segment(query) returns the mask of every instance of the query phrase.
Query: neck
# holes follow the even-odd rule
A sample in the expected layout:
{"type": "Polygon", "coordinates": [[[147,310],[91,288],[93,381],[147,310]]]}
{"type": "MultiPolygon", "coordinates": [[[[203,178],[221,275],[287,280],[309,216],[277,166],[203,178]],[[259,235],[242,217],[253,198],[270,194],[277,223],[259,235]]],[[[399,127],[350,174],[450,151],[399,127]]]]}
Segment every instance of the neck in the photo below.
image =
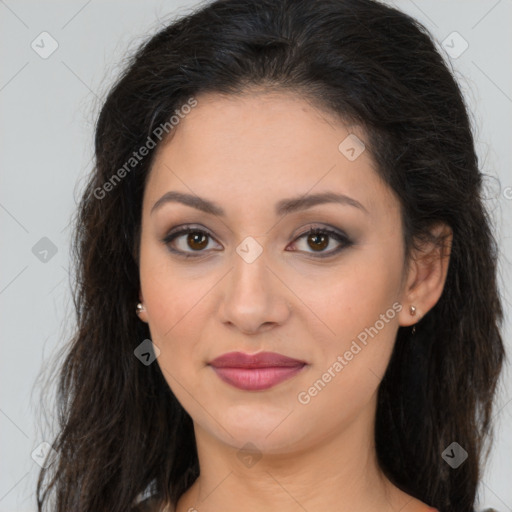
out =
{"type": "Polygon", "coordinates": [[[234,512],[240,510],[240,505],[254,512],[272,511],[287,512],[302,510],[381,512],[392,511],[413,512],[412,501],[420,503],[396,488],[384,477],[377,464],[373,430],[376,403],[374,398],[358,417],[353,419],[342,431],[332,432],[313,445],[297,447],[287,447],[286,453],[275,454],[261,453],[252,459],[240,457],[240,450],[221,442],[194,423],[200,470],[200,475],[178,502],[177,512],[199,511],[204,512],[234,512]]]}

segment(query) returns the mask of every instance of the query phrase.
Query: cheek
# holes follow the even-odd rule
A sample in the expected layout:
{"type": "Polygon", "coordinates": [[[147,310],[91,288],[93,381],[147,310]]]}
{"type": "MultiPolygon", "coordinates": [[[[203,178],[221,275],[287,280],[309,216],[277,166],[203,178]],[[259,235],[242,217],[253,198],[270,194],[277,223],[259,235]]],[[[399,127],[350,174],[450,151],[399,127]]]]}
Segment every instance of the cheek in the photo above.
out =
{"type": "Polygon", "coordinates": [[[190,406],[190,393],[195,394],[200,383],[197,377],[198,370],[203,364],[204,355],[199,348],[200,340],[204,330],[203,316],[205,315],[204,306],[200,300],[202,287],[197,283],[183,283],[178,280],[169,278],[156,280],[152,288],[147,289],[148,299],[144,295],[150,317],[149,322],[151,338],[154,344],[160,349],[160,353],[156,361],[159,366],[168,385],[180,403],[190,406]]]}
{"type": "Polygon", "coordinates": [[[381,309],[367,310],[353,307],[351,314],[343,320],[344,312],[336,326],[337,336],[335,340],[318,339],[318,346],[323,348],[319,351],[317,361],[300,390],[297,399],[301,406],[311,404],[311,409],[306,408],[304,412],[308,411],[312,416],[323,415],[327,410],[334,417],[327,421],[345,421],[359,412],[375,396],[390,359],[394,345],[397,329],[396,321],[399,304],[395,302],[395,309],[390,303],[388,308],[383,308],[383,316],[373,313],[381,309]]]}
{"type": "Polygon", "coordinates": [[[397,301],[401,271],[399,254],[391,248],[384,259],[376,243],[350,260],[350,265],[340,270],[334,281],[331,275],[317,281],[317,286],[310,288],[309,297],[308,305],[322,319],[321,330],[312,329],[311,334],[315,341],[318,358],[311,384],[319,378],[318,387],[325,385],[331,389],[323,397],[338,401],[358,399],[364,402],[374,393],[384,374],[392,352],[398,328],[398,314],[403,306],[397,301]]]}
{"type": "Polygon", "coordinates": [[[199,337],[202,330],[202,318],[206,313],[200,297],[204,294],[204,287],[190,283],[186,285],[174,279],[168,282],[160,281],[152,291],[148,289],[148,295],[145,299],[149,317],[149,326],[153,340],[163,352],[172,352],[177,354],[181,352],[190,353],[199,337]]]}
{"type": "MultiPolygon", "coordinates": [[[[306,272],[299,279],[295,278],[294,291],[304,302],[312,313],[311,317],[316,326],[313,330],[325,340],[330,340],[335,344],[344,343],[375,324],[392,306],[400,296],[401,265],[399,256],[393,249],[387,253],[375,243],[350,254],[337,269],[331,272],[318,272],[311,277],[305,278],[306,272]]],[[[396,311],[392,309],[386,319],[396,325],[398,321],[396,311]]]]}
{"type": "Polygon", "coordinates": [[[141,244],[140,267],[140,275],[141,289],[148,315],[150,329],[155,343],[165,345],[168,340],[172,340],[176,331],[198,301],[200,285],[198,281],[184,279],[177,268],[171,265],[169,255],[154,242],[143,236],[141,244]]]}
{"type": "Polygon", "coordinates": [[[148,314],[149,328],[152,341],[160,350],[160,354],[157,360],[169,384],[174,392],[176,385],[171,376],[179,377],[179,381],[193,374],[190,370],[194,367],[202,363],[200,351],[194,350],[204,329],[202,318],[206,314],[202,298],[208,288],[203,281],[180,278],[175,268],[171,269],[168,263],[151,259],[147,253],[145,260],[141,255],[140,277],[142,293],[148,314]]]}

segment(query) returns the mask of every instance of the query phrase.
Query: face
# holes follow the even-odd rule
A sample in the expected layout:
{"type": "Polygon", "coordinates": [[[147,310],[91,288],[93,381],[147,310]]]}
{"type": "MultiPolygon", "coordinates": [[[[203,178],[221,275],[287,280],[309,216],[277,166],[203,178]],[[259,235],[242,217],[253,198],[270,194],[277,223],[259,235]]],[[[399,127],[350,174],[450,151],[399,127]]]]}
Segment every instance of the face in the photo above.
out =
{"type": "Polygon", "coordinates": [[[239,448],[249,441],[263,451],[273,453],[310,446],[323,437],[342,431],[365,411],[374,411],[377,388],[388,364],[399,325],[405,323],[403,298],[404,252],[398,199],[376,173],[372,157],[355,139],[365,140],[364,134],[321,112],[299,97],[283,93],[255,93],[237,97],[197,96],[198,105],[174,127],[174,137],[160,147],[148,178],[143,201],[140,259],[141,300],[146,308],[139,318],[148,322],[152,340],[161,352],[157,361],[171,389],[198,428],[226,444],[239,448]],[[258,353],[271,351],[305,363],[301,366],[260,370],[218,370],[208,363],[228,352],[258,353]],[[260,388],[243,389],[224,380],[225,376],[262,384],[260,388]],[[159,201],[169,191],[191,196],[197,206],[179,201],[180,196],[159,201]],[[275,383],[265,380],[269,374],[288,377],[275,383]]]}

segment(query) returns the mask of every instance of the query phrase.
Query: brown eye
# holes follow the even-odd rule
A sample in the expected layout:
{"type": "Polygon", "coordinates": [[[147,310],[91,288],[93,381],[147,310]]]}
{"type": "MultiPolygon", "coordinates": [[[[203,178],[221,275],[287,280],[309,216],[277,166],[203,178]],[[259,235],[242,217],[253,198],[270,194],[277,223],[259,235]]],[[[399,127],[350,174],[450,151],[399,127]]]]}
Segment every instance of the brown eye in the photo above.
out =
{"type": "Polygon", "coordinates": [[[189,247],[195,250],[200,250],[206,247],[208,243],[207,236],[205,233],[197,231],[198,232],[190,232],[187,237],[187,242],[189,245],[189,247]]]}
{"type": "Polygon", "coordinates": [[[315,257],[327,257],[336,254],[345,248],[349,247],[354,244],[345,234],[326,228],[311,228],[311,229],[297,238],[293,245],[300,245],[296,242],[304,240],[306,248],[300,251],[309,254],[314,254],[315,257]],[[339,246],[329,250],[325,250],[330,246],[332,241],[339,246]]]}
{"type": "Polygon", "coordinates": [[[203,250],[208,247],[209,243],[213,238],[209,233],[201,229],[189,227],[183,227],[180,229],[170,233],[162,240],[167,246],[170,252],[177,254],[184,257],[192,257],[201,256],[209,251],[203,250]]]}
{"type": "MultiPolygon", "coordinates": [[[[208,246],[210,241],[216,241],[208,232],[201,229],[186,226],[173,232],[171,232],[162,240],[168,248],[170,252],[186,258],[202,256],[209,253],[208,246]]],[[[297,238],[294,245],[299,241],[305,240],[306,249],[298,251],[309,254],[313,254],[317,257],[328,257],[336,254],[345,248],[350,247],[353,243],[345,234],[330,229],[322,228],[312,228],[297,238]],[[330,246],[333,241],[339,245],[330,250],[325,250],[330,246]]],[[[220,250],[214,248],[209,250],[220,250]]],[[[221,249],[223,248],[218,244],[221,249]]]]}
{"type": "Polygon", "coordinates": [[[329,237],[324,234],[314,233],[309,234],[307,240],[310,247],[316,251],[325,249],[329,243],[329,237]]]}

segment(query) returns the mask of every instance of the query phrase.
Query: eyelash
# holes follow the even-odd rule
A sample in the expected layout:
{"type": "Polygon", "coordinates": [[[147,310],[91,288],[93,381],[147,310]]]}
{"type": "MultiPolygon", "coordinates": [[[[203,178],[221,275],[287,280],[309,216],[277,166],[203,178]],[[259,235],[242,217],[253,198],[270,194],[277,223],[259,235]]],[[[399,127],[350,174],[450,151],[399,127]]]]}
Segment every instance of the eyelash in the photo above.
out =
{"type": "MultiPolygon", "coordinates": [[[[333,238],[342,245],[336,249],[326,253],[321,252],[317,253],[312,252],[307,254],[311,254],[316,258],[325,258],[333,256],[342,250],[351,246],[353,243],[347,236],[343,234],[328,228],[311,227],[308,231],[298,236],[294,241],[307,237],[314,234],[323,234],[333,238]]],[[[204,250],[196,251],[196,254],[185,252],[171,248],[170,245],[175,239],[184,234],[197,233],[205,235],[213,240],[213,237],[206,231],[202,229],[187,225],[186,225],[175,231],[167,234],[162,241],[167,246],[169,251],[184,258],[194,258],[203,256],[204,250]]]]}

